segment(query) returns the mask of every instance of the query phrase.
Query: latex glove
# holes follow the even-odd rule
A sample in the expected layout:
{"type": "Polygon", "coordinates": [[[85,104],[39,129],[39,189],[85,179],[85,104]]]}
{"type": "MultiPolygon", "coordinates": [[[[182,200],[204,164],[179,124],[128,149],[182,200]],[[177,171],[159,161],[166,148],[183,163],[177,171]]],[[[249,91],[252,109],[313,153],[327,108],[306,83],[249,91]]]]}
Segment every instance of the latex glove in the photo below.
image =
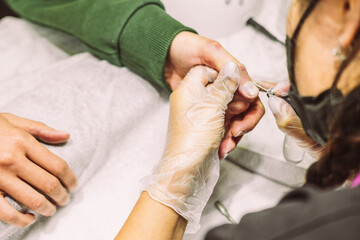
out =
{"type": "Polygon", "coordinates": [[[219,176],[219,162],[218,151],[224,132],[225,111],[228,104],[232,99],[240,81],[240,74],[238,66],[233,62],[228,62],[216,78],[217,72],[208,68],[200,66],[193,68],[170,96],[170,111],[166,149],[162,159],[153,174],[142,180],[142,190],[147,191],[152,198],[172,208],[179,214],[188,220],[188,233],[194,233],[200,228],[199,223],[202,212],[214,188],[219,176]],[[207,84],[215,79],[214,83],[207,84]]]}
{"type": "MultiPolygon", "coordinates": [[[[276,120],[276,122],[280,130],[284,132],[288,137],[300,147],[304,149],[311,156],[317,160],[323,150],[323,147],[308,136],[306,134],[304,130],[300,119],[294,110],[286,101],[281,98],[277,97],[278,96],[287,96],[290,86],[290,81],[282,81],[275,85],[274,90],[276,96],[270,96],[268,103],[271,110],[276,120]]],[[[266,88],[271,87],[267,84],[263,84],[266,88]]]]}
{"type": "Polygon", "coordinates": [[[54,144],[63,143],[67,141],[69,137],[69,133],[58,131],[49,127],[44,124],[15,116],[11,114],[0,113],[0,220],[19,227],[25,227],[31,224],[36,220],[34,215],[27,213],[22,213],[13,208],[4,198],[7,194],[32,210],[44,216],[52,216],[56,211],[56,205],[63,206],[69,202],[70,198],[67,190],[75,190],[77,183],[76,178],[65,161],[48,150],[34,138],[37,138],[44,142],[54,144]],[[43,194],[39,193],[39,189],[43,194]]]}
{"type": "Polygon", "coordinates": [[[245,66],[240,63],[230,54],[216,41],[206,38],[190,32],[180,32],[174,39],[169,50],[165,68],[165,74],[166,80],[171,89],[175,89],[191,68],[198,65],[205,65],[219,72],[224,65],[229,61],[233,61],[238,64],[241,76],[241,81],[233,99],[227,110],[225,115],[226,125],[224,137],[220,146],[219,154],[221,159],[228,153],[234,149],[239,141],[245,133],[250,132],[257,124],[262,117],[265,111],[264,107],[258,97],[258,90],[252,82],[246,70],[245,66]]]}

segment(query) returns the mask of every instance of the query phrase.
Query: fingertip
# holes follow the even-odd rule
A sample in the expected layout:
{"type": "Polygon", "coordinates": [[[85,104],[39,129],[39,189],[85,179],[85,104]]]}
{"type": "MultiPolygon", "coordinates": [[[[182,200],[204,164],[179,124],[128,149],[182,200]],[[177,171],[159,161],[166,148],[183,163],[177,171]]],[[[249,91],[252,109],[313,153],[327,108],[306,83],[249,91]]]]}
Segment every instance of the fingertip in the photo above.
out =
{"type": "Polygon", "coordinates": [[[70,134],[68,132],[64,131],[60,131],[53,129],[42,129],[37,132],[39,133],[35,136],[45,142],[55,144],[65,143],[70,138],[70,134]]]}
{"type": "Polygon", "coordinates": [[[224,139],[221,144],[219,150],[219,157],[221,160],[225,158],[225,156],[229,154],[229,153],[235,149],[236,145],[232,138],[233,137],[229,137],[225,139],[224,139]]]}
{"type": "Polygon", "coordinates": [[[286,112],[284,108],[284,102],[287,103],[284,100],[276,96],[270,96],[268,100],[268,104],[270,109],[276,118],[279,115],[285,114],[286,112]]]}
{"type": "Polygon", "coordinates": [[[280,81],[280,83],[279,81],[273,89],[273,92],[277,95],[283,97],[288,96],[288,93],[290,89],[290,82],[288,81],[280,81]]]}
{"type": "Polygon", "coordinates": [[[68,205],[70,201],[70,194],[66,194],[65,197],[60,201],[62,202],[57,203],[58,205],[62,207],[68,205]]]}
{"type": "Polygon", "coordinates": [[[79,187],[78,180],[77,182],[76,176],[74,182],[71,186],[69,186],[68,190],[73,193],[77,191],[78,191],[79,187]]]}
{"type": "Polygon", "coordinates": [[[205,67],[206,72],[207,72],[208,77],[209,81],[208,79],[209,82],[214,82],[218,75],[218,72],[215,70],[209,67],[205,67]]]}
{"type": "Polygon", "coordinates": [[[192,83],[192,85],[193,86],[194,85],[193,83],[196,82],[201,82],[202,85],[205,86],[210,82],[213,82],[216,77],[215,75],[214,77],[214,72],[211,68],[199,65],[194,67],[187,73],[187,74],[183,80],[183,81],[185,84],[192,83]]]}
{"type": "Polygon", "coordinates": [[[37,219],[35,215],[31,213],[26,213],[25,216],[27,216],[29,219],[29,223],[24,227],[27,227],[35,223],[37,219]]]}
{"type": "Polygon", "coordinates": [[[47,214],[47,215],[44,216],[49,216],[47,217],[52,216],[57,212],[57,207],[53,204],[52,203],[53,207],[54,208],[51,208],[47,214]]]}
{"type": "Polygon", "coordinates": [[[245,134],[247,132],[245,130],[241,129],[236,129],[238,130],[233,130],[232,133],[235,138],[239,137],[245,134]]]}
{"type": "Polygon", "coordinates": [[[55,130],[60,134],[61,134],[65,136],[66,134],[66,136],[70,136],[70,133],[66,131],[60,130],[55,130]]]}

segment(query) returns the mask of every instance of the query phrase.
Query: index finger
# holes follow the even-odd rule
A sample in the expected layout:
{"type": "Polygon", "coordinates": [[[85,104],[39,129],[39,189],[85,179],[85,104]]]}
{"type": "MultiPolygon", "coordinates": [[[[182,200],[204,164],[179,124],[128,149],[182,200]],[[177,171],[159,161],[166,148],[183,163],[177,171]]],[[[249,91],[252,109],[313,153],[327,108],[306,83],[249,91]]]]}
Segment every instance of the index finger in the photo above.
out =
{"type": "Polygon", "coordinates": [[[56,155],[50,151],[36,140],[36,139],[29,135],[29,140],[25,146],[26,153],[28,158],[33,162],[39,166],[46,170],[59,179],[64,186],[70,191],[75,191],[77,187],[77,179],[76,177],[66,162],[61,158],[56,155]]]}

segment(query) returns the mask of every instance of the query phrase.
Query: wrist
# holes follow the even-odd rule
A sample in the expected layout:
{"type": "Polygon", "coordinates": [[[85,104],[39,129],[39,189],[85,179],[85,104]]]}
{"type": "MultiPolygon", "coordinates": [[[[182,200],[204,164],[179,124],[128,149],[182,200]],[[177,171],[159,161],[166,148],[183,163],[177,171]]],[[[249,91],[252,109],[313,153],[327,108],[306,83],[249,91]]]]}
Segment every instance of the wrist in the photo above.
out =
{"type": "Polygon", "coordinates": [[[118,46],[120,50],[119,55],[121,63],[132,71],[158,85],[164,89],[170,90],[169,89],[165,81],[164,72],[167,54],[168,54],[169,48],[173,40],[178,33],[184,31],[195,31],[178,22],[165,12],[162,8],[155,4],[148,4],[136,11],[136,12],[129,20],[119,38],[119,42],[118,46]]]}
{"type": "Polygon", "coordinates": [[[147,192],[142,192],[140,197],[133,210],[115,239],[160,239],[158,240],[167,239],[182,239],[187,223],[188,222],[172,209],[151,198],[147,192]]]}

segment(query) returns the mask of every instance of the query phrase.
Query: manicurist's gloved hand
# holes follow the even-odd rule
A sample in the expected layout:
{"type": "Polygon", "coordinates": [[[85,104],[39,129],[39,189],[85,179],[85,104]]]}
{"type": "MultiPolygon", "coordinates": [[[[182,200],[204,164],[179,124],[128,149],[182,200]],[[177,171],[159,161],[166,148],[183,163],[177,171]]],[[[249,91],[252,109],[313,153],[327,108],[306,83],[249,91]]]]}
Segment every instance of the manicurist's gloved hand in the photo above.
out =
{"type": "Polygon", "coordinates": [[[190,69],[198,65],[202,65],[207,66],[219,72],[227,62],[232,61],[238,65],[240,70],[241,80],[238,88],[232,101],[227,108],[225,119],[225,133],[220,146],[219,154],[221,159],[228,153],[234,149],[241,138],[244,134],[252,130],[257,124],[265,112],[262,104],[258,97],[258,89],[252,82],[246,70],[245,66],[241,64],[217,42],[190,32],[180,32],[174,39],[169,50],[165,68],[165,74],[168,85],[174,90],[190,69]]]}
{"type": "Polygon", "coordinates": [[[142,179],[142,190],[147,191],[152,198],[170,207],[183,217],[188,220],[188,232],[195,232],[199,227],[199,222],[201,214],[211,194],[219,176],[219,161],[218,150],[225,131],[224,125],[225,121],[225,112],[239,86],[241,74],[238,65],[233,62],[227,62],[217,77],[217,72],[207,67],[199,66],[193,68],[170,96],[170,111],[166,149],[163,157],[152,175],[142,179]]]}
{"type": "Polygon", "coordinates": [[[68,191],[75,190],[77,183],[77,179],[65,161],[51,152],[41,144],[38,140],[51,144],[57,144],[66,142],[70,136],[67,132],[58,131],[41,123],[26,119],[10,114],[0,113],[0,220],[19,227],[25,227],[31,224],[36,220],[34,215],[27,213],[21,213],[14,208],[6,201],[5,196],[8,195],[37,213],[46,216],[52,216],[56,211],[56,206],[64,206],[69,202],[70,198],[68,191]]]}
{"type": "MultiPolygon", "coordinates": [[[[286,96],[290,88],[290,81],[282,81],[274,86],[273,90],[277,96],[270,96],[268,103],[271,110],[276,120],[276,122],[280,130],[284,132],[288,136],[299,146],[302,148],[314,158],[318,159],[323,149],[323,147],[307,136],[304,130],[300,119],[294,110],[286,101],[281,98],[277,97],[278,96],[286,96]]],[[[271,84],[265,83],[264,87],[268,88],[271,87],[271,84]]]]}

